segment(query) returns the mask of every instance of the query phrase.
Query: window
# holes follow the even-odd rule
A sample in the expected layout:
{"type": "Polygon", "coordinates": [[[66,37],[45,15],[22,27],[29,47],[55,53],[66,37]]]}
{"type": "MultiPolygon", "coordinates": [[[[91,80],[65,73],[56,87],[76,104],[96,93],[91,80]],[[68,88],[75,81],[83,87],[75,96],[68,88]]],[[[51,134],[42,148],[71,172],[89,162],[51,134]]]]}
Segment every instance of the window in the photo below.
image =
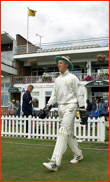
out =
{"type": "Polygon", "coordinates": [[[101,63],[101,64],[99,63],[95,64],[97,63],[92,63],[92,72],[101,73],[105,73],[109,72],[109,63],[103,62],[105,63],[101,63]]]}
{"type": "Polygon", "coordinates": [[[35,108],[39,108],[39,92],[31,92],[32,100],[36,99],[38,101],[35,103],[33,103],[33,107],[35,108]]]}
{"type": "Polygon", "coordinates": [[[8,106],[8,102],[10,101],[10,92],[9,94],[8,90],[10,87],[10,83],[1,83],[1,106],[8,106]]]}
{"type": "Polygon", "coordinates": [[[4,93],[4,83],[1,83],[1,93],[3,91],[4,93]]]}
{"type": "MultiPolygon", "coordinates": [[[[52,93],[51,91],[46,91],[45,94],[45,106],[47,104],[48,100],[49,100],[52,93]]],[[[58,108],[58,104],[56,102],[53,106],[53,108],[58,108]]]]}
{"type": "Polygon", "coordinates": [[[32,68],[32,76],[40,76],[44,74],[44,73],[48,73],[49,75],[53,74],[51,75],[55,75],[55,73],[59,72],[58,67],[56,66],[51,67],[47,66],[49,67],[45,66],[47,67],[42,67],[32,68]]]}
{"type": "Polygon", "coordinates": [[[1,46],[1,51],[11,51],[13,49],[13,45],[11,44],[4,44],[2,45],[1,46]]]}

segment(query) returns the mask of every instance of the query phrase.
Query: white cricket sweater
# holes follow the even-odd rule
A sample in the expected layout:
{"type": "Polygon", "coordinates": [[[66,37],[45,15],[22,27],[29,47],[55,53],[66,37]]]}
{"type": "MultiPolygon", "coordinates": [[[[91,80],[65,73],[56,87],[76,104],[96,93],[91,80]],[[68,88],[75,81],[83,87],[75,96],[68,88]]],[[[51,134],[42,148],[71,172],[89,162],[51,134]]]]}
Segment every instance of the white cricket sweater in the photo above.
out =
{"type": "Polygon", "coordinates": [[[56,78],[54,86],[54,89],[50,98],[48,102],[49,105],[53,105],[57,102],[59,104],[64,104],[75,103],[79,105],[79,107],[81,107],[85,105],[84,102],[84,94],[82,90],[81,85],[79,82],[78,78],[73,74],[70,73],[68,69],[64,74],[65,75],[60,74],[60,76],[56,78]]]}

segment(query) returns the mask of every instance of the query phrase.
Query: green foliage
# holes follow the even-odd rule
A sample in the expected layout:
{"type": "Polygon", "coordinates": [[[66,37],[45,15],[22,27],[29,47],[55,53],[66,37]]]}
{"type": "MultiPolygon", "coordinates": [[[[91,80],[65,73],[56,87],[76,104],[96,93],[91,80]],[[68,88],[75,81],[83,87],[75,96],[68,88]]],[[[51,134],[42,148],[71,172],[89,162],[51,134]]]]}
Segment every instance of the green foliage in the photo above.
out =
{"type": "Polygon", "coordinates": [[[24,79],[21,77],[15,79],[18,80],[20,81],[24,79]]]}
{"type": "Polygon", "coordinates": [[[101,72],[100,77],[109,76],[109,73],[102,73],[101,72]]]}

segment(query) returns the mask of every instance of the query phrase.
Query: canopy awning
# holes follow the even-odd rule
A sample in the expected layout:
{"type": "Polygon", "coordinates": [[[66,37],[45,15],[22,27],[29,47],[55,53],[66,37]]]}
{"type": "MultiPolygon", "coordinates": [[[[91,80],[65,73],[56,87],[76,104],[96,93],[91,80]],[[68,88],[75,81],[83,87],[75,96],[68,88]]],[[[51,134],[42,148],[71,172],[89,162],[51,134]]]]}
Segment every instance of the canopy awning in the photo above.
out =
{"type": "Polygon", "coordinates": [[[102,81],[93,81],[86,84],[85,87],[108,87],[109,85],[109,81],[104,81],[106,80],[102,81]]]}
{"type": "Polygon", "coordinates": [[[19,89],[16,87],[10,87],[8,91],[8,92],[15,93],[20,93],[19,89]]]}

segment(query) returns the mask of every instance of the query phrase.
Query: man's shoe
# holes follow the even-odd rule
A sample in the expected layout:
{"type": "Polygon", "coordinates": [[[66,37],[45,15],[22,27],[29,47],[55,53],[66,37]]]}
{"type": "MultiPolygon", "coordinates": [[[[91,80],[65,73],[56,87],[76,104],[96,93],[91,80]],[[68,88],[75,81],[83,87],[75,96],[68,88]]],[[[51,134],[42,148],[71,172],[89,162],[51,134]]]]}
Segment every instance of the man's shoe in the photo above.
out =
{"type": "Polygon", "coordinates": [[[74,164],[79,163],[77,162],[83,159],[83,155],[80,156],[76,155],[75,154],[74,158],[69,162],[74,164]]]}
{"type": "Polygon", "coordinates": [[[43,163],[43,166],[52,171],[58,171],[58,169],[57,165],[53,162],[49,162],[47,163],[43,163]]]}

